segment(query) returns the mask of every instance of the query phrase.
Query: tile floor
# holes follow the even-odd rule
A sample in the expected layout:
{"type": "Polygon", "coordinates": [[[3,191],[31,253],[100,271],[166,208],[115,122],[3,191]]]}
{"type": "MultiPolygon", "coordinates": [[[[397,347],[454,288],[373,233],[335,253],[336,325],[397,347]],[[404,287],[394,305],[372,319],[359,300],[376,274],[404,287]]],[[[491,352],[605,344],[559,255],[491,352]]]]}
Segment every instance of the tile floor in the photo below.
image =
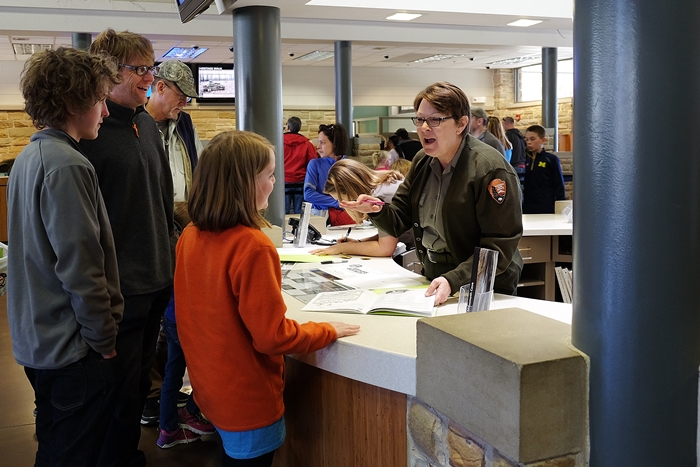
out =
{"type": "MultiPolygon", "coordinates": [[[[33,392],[21,366],[16,363],[13,357],[7,318],[6,296],[0,299],[0,415],[0,465],[10,467],[33,467],[37,444],[35,436],[33,410],[33,392]]],[[[181,445],[165,450],[158,448],[156,442],[158,435],[157,428],[142,427],[140,448],[146,453],[148,467],[192,467],[220,467],[222,447],[218,435],[204,436],[202,440],[188,445],[181,445]]]]}

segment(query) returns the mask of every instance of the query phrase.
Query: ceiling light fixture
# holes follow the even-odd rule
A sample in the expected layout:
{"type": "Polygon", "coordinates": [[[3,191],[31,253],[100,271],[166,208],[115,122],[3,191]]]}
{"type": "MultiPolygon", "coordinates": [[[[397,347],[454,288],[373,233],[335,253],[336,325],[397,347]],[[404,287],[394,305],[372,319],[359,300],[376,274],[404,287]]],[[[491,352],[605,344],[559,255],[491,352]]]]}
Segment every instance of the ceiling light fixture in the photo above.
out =
{"type": "Polygon", "coordinates": [[[310,61],[320,61],[325,60],[334,56],[334,52],[326,51],[314,51],[299,57],[298,57],[293,60],[310,61]]]}
{"type": "Polygon", "coordinates": [[[163,55],[163,58],[178,59],[191,59],[195,58],[203,53],[208,50],[208,48],[192,47],[187,48],[179,47],[172,47],[167,53],[163,55]]]}
{"type": "Polygon", "coordinates": [[[424,63],[435,62],[448,59],[457,58],[462,58],[468,56],[465,54],[457,54],[459,55],[451,54],[437,54],[435,55],[415,60],[410,63],[424,63]]]}
{"type": "Polygon", "coordinates": [[[50,50],[53,48],[52,44],[39,44],[17,43],[12,43],[15,55],[31,55],[36,52],[43,50],[50,50]]]}
{"type": "MultiPolygon", "coordinates": [[[[573,19],[573,0],[541,0],[533,1],[511,0],[491,0],[487,2],[473,2],[461,0],[441,0],[437,2],[432,2],[428,8],[431,13],[451,13],[472,14],[503,15],[519,17],[566,18],[573,19]]],[[[426,11],[426,0],[307,0],[306,6],[323,6],[356,8],[379,9],[401,11],[426,11]]]]}
{"type": "Polygon", "coordinates": [[[531,55],[529,56],[524,56],[501,60],[489,63],[489,65],[513,65],[542,59],[540,55],[531,55]]]}
{"type": "Polygon", "coordinates": [[[543,21],[539,20],[520,19],[518,20],[507,24],[508,26],[521,27],[527,27],[532,26],[536,24],[543,23],[541,22],[543,21]]]}
{"type": "Polygon", "coordinates": [[[396,13],[396,14],[386,17],[387,20],[402,21],[409,21],[417,18],[423,16],[420,14],[400,13],[396,13]]]}

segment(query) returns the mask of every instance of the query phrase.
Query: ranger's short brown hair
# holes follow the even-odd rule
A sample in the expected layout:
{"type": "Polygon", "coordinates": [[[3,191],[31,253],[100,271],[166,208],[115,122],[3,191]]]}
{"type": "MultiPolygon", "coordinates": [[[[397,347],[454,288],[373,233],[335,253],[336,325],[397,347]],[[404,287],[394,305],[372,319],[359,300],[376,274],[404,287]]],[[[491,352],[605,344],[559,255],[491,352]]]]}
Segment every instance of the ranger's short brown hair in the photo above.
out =
{"type": "MultiPolygon", "coordinates": [[[[420,105],[423,100],[427,101],[439,112],[450,116],[459,124],[460,119],[465,116],[469,119],[471,114],[469,101],[465,93],[458,87],[448,82],[437,82],[427,87],[419,93],[414,100],[414,110],[417,112],[420,105]]],[[[468,125],[464,132],[468,131],[468,125]]]]}
{"type": "Polygon", "coordinates": [[[25,103],[25,110],[32,119],[34,125],[38,130],[47,127],[63,129],[69,113],[83,114],[108,95],[114,85],[120,82],[117,66],[113,58],[103,54],[99,55],[76,49],[61,47],[55,50],[46,50],[35,53],[26,62],[21,76],[20,86],[25,103]]]}

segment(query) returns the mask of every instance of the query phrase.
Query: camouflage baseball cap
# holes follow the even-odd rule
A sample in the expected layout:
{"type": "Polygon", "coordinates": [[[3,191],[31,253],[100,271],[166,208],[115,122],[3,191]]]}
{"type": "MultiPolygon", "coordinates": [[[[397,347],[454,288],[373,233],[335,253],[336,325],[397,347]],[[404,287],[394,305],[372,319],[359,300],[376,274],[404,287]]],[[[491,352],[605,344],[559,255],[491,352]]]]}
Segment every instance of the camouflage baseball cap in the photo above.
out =
{"type": "Polygon", "coordinates": [[[173,82],[180,90],[184,94],[189,97],[199,97],[194,86],[194,80],[192,72],[188,66],[179,60],[171,60],[160,64],[157,71],[154,75],[155,77],[173,82]]]}
{"type": "Polygon", "coordinates": [[[484,124],[485,126],[488,120],[488,116],[484,109],[480,107],[472,107],[471,110],[471,115],[478,118],[482,118],[484,120],[484,124]]]}

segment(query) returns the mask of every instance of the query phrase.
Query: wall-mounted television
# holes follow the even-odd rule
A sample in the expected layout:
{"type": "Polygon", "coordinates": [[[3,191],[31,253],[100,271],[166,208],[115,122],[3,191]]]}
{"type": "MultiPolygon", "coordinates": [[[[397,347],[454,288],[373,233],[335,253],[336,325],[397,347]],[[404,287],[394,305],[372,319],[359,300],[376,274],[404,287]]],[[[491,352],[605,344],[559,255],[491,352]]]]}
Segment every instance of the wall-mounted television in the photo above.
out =
{"type": "Polygon", "coordinates": [[[176,0],[177,5],[181,20],[182,23],[186,23],[209,8],[209,7],[215,0],[176,0]]]}
{"type": "Polygon", "coordinates": [[[235,85],[233,64],[197,64],[195,80],[199,97],[196,99],[200,103],[235,103],[235,85]]]}

